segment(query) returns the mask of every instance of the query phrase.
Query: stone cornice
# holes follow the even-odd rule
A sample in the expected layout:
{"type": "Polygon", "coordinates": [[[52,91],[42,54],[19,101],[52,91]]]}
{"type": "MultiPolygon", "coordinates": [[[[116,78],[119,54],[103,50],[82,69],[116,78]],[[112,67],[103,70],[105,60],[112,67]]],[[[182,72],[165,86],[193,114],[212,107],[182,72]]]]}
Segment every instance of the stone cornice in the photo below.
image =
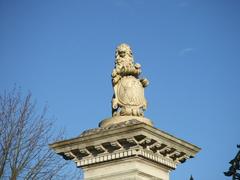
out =
{"type": "Polygon", "coordinates": [[[175,137],[158,129],[135,120],[130,120],[130,121],[107,127],[94,129],[83,132],[79,137],[54,143],[50,145],[55,151],[66,159],[75,161],[78,167],[82,167],[88,165],[134,156],[142,157],[160,164],[167,166],[171,169],[175,169],[177,164],[185,162],[189,158],[193,157],[200,149],[196,146],[175,137]]]}

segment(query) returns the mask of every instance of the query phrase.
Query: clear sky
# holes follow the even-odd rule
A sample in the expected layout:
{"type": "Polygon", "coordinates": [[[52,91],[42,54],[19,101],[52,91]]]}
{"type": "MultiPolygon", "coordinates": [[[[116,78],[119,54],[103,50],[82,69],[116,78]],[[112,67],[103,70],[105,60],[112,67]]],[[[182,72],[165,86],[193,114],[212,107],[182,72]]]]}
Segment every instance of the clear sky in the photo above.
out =
{"type": "Polygon", "coordinates": [[[30,89],[40,108],[48,103],[49,109],[49,116],[56,118],[56,128],[65,127],[69,138],[79,135],[83,130],[96,127],[101,120],[111,116],[110,102],[112,97],[111,74],[114,64],[114,52],[117,45],[123,42],[127,43],[132,47],[135,60],[142,65],[143,75],[149,79],[150,83],[145,92],[149,105],[145,115],[153,121],[156,127],[202,148],[201,152],[196,157],[179,166],[171,175],[172,180],[188,180],[191,174],[197,180],[224,180],[229,179],[222,174],[230,167],[228,163],[237,153],[236,145],[240,143],[240,15],[240,0],[111,0],[9,0],[0,0],[0,91],[11,89],[14,85],[21,86],[24,93],[30,89]]]}

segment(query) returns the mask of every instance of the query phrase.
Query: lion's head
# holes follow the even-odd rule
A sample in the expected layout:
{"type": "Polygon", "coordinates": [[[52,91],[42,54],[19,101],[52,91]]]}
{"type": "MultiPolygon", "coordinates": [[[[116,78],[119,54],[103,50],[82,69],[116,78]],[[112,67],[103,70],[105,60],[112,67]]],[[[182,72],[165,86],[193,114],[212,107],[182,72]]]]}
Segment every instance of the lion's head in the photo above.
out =
{"type": "Polygon", "coordinates": [[[129,45],[128,45],[124,43],[122,44],[120,44],[116,49],[115,56],[116,60],[121,58],[132,59],[133,59],[132,55],[132,51],[129,45]]]}

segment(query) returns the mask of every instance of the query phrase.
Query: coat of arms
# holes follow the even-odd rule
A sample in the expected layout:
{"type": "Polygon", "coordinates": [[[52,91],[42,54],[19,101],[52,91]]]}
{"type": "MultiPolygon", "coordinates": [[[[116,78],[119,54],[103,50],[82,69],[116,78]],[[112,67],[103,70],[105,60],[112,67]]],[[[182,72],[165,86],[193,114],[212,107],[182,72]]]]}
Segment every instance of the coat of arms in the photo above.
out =
{"type": "Polygon", "coordinates": [[[112,73],[112,80],[114,91],[112,102],[112,116],[143,116],[143,112],[146,108],[147,104],[146,100],[144,96],[144,89],[148,84],[148,79],[138,79],[141,72],[141,65],[134,62],[131,49],[127,44],[122,44],[117,47],[116,51],[115,60],[115,67],[112,73]]]}

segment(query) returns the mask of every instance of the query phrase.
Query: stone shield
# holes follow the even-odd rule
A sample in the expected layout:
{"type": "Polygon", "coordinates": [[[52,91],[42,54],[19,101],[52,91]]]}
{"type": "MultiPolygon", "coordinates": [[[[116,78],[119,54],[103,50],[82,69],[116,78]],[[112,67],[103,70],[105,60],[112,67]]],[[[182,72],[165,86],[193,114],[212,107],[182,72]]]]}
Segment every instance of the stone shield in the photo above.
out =
{"type": "Polygon", "coordinates": [[[137,79],[133,76],[124,76],[120,81],[117,88],[117,95],[119,102],[122,106],[136,106],[140,107],[144,105],[145,101],[144,93],[144,89],[139,79],[137,79]]]}

